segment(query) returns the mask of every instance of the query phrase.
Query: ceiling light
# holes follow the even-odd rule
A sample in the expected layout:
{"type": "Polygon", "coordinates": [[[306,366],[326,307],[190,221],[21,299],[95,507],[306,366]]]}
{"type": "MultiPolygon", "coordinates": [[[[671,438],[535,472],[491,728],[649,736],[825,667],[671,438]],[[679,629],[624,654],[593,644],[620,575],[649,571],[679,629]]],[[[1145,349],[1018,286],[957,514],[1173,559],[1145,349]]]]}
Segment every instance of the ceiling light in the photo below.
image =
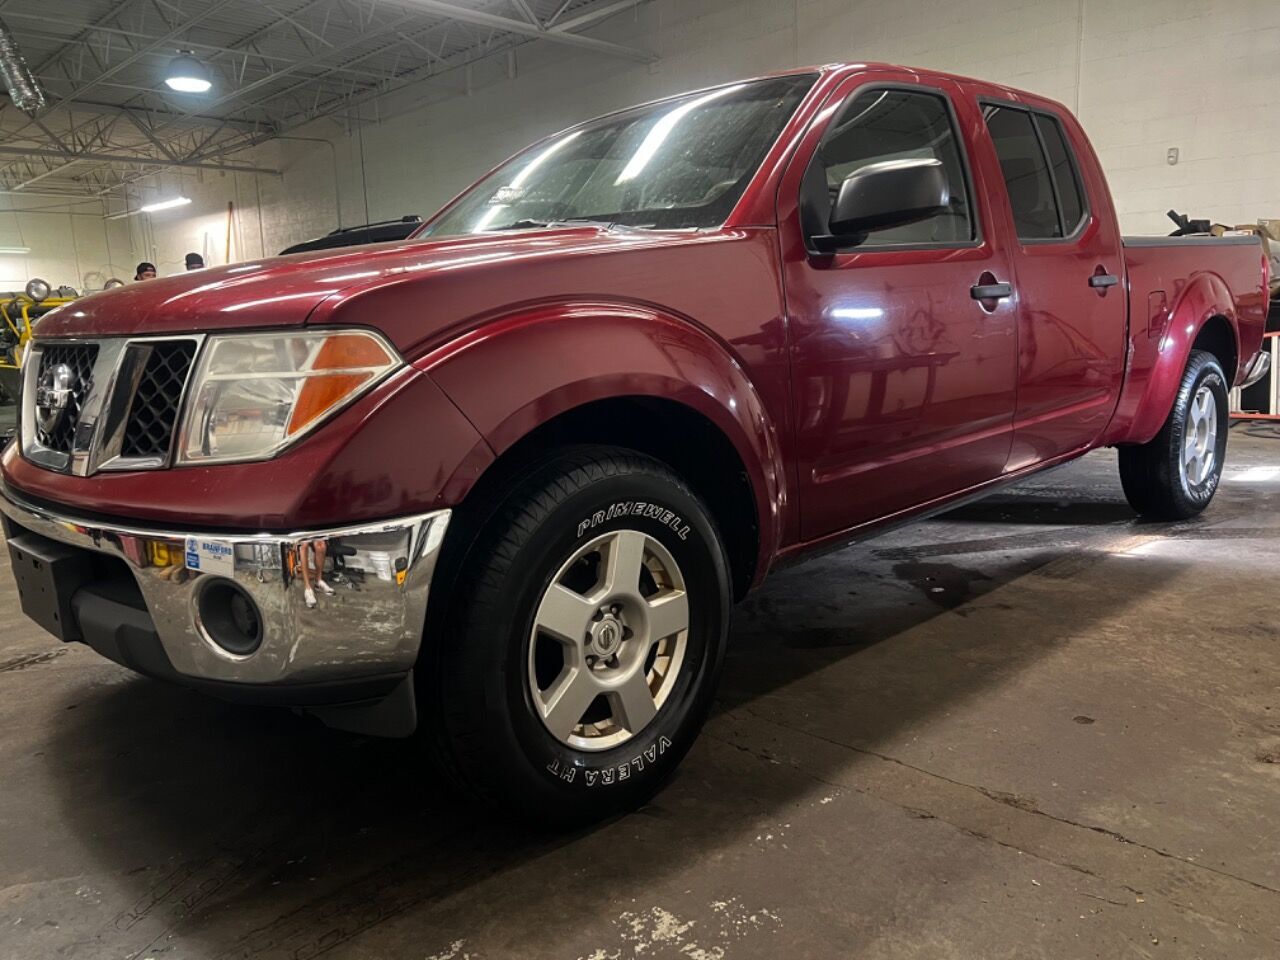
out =
{"type": "Polygon", "coordinates": [[[0,249],[0,255],[25,255],[30,253],[30,248],[26,246],[2,246],[0,249]]]}
{"type": "Polygon", "coordinates": [[[180,196],[174,198],[145,205],[140,208],[140,212],[149,213],[185,205],[191,203],[191,199],[184,196],[180,196]]]}
{"type": "Polygon", "coordinates": [[[188,51],[183,51],[170,62],[164,81],[171,90],[187,93],[205,93],[212,87],[206,67],[188,51]]]}

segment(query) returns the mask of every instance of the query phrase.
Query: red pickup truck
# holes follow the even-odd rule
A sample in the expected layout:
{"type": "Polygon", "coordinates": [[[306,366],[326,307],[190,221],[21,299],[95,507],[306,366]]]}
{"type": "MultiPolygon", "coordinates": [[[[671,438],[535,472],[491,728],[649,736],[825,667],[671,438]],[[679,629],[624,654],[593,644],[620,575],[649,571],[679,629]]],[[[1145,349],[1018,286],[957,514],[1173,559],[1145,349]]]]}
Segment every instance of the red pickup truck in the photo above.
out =
{"type": "Polygon", "coordinates": [[[1142,515],[1185,519],[1209,504],[1224,466],[1229,388],[1260,376],[1268,268],[1255,238],[1122,239],[1099,163],[1078,123],[1061,104],[1005,87],[927,71],[863,63],[796,71],[663,100],[586,123],[532,145],[463,193],[405,242],[235,264],[87,296],[44,317],[26,365],[19,438],[3,452],[0,509],[25,612],[64,641],[80,641],[136,671],[241,700],[301,708],[340,728],[420,737],[429,756],[478,795],[542,820],[580,821],[638,802],[658,787],[688,749],[710,706],[726,643],[729,607],[784,561],[933,513],[1104,445],[1119,446],[1123,490],[1142,515]]]}

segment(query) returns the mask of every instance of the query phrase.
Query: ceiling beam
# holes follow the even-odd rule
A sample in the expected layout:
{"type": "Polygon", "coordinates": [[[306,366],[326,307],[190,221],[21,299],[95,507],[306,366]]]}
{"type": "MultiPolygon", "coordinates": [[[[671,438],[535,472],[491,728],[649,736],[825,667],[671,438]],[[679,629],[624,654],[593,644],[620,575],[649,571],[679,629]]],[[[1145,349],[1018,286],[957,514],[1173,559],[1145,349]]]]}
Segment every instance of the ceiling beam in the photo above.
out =
{"type": "Polygon", "coordinates": [[[573,32],[624,11],[638,7],[645,0],[617,0],[617,2],[609,3],[591,8],[585,13],[565,21],[556,23],[550,32],[573,32]]]}
{"type": "Polygon", "coordinates": [[[533,10],[529,7],[528,0],[513,0],[514,4],[529,22],[540,29],[544,29],[544,25],[533,10]]]}
{"type": "Polygon", "coordinates": [[[76,193],[0,188],[0,195],[46,199],[56,199],[75,204],[92,202],[97,203],[102,202],[95,195],[86,193],[76,193]]]}
{"type": "MultiPolygon", "coordinates": [[[[240,120],[225,120],[219,117],[197,114],[180,114],[172,111],[158,110],[141,105],[127,107],[114,104],[92,101],[77,100],[64,103],[63,108],[69,112],[96,115],[127,115],[140,113],[165,121],[181,117],[193,126],[226,126],[231,129],[248,132],[265,132],[272,129],[273,124],[265,121],[258,123],[240,120]]],[[[0,105],[4,104],[8,97],[8,93],[0,89],[0,105]]]]}
{"type": "MultiPolygon", "coordinates": [[[[509,39],[507,43],[483,50],[473,49],[465,59],[451,58],[434,63],[429,62],[406,71],[395,79],[395,83],[385,84],[350,95],[335,97],[318,105],[316,109],[301,111],[282,119],[279,131],[281,135],[317,119],[356,108],[367,102],[385,97],[417,84],[441,77],[455,70],[465,68],[478,61],[501,52],[512,53],[516,48],[515,44],[527,42],[525,32],[509,39]]],[[[270,138],[266,136],[219,148],[218,153],[229,153],[264,142],[270,138]]],[[[614,3],[607,6],[604,16],[615,14],[626,8],[637,6],[648,0],[625,0],[625,3],[614,3]]],[[[556,15],[561,15],[574,0],[565,0],[556,15]]],[[[554,23],[554,15],[547,23],[554,23]]],[[[554,29],[546,32],[554,35],[554,29]]]]}
{"type": "Polygon", "coordinates": [[[427,11],[446,18],[496,30],[528,36],[639,62],[648,63],[656,61],[658,56],[646,51],[565,31],[563,24],[554,29],[549,30],[525,21],[493,14],[460,6],[440,0],[397,0],[400,6],[427,11]]]}
{"type": "Polygon", "coordinates": [[[95,86],[111,77],[162,47],[171,45],[188,30],[214,14],[231,5],[236,0],[219,0],[209,4],[161,37],[156,37],[144,46],[133,50],[129,56],[117,61],[105,70],[88,80],[65,97],[63,102],[78,99],[95,86]]]}
{"type": "Polygon", "coordinates": [[[504,14],[476,9],[466,0],[376,0],[354,32],[329,39],[329,30],[299,16],[323,4],[344,4],[347,0],[304,0],[295,10],[263,5],[278,17],[269,27],[205,50],[216,51],[206,62],[222,57],[256,57],[257,40],[275,29],[303,30],[326,48],[302,41],[313,50],[301,58],[269,53],[259,61],[269,72],[245,79],[241,69],[239,89],[225,89],[189,112],[142,94],[114,104],[114,91],[95,100],[80,99],[97,86],[108,89],[121,72],[148,57],[167,55],[164,48],[183,39],[195,24],[244,0],[201,0],[186,18],[165,17],[137,31],[120,17],[129,8],[157,0],[112,0],[109,12],[46,57],[44,63],[70,63],[70,57],[91,55],[98,70],[81,80],[73,63],[67,71],[70,88],[65,96],[56,98],[53,109],[65,112],[66,122],[50,126],[40,137],[25,116],[8,131],[1,131],[0,158],[25,157],[56,161],[50,169],[32,169],[33,182],[60,175],[68,166],[96,164],[101,171],[115,168],[132,179],[172,167],[277,174],[276,170],[225,163],[219,157],[271,139],[297,123],[392,91],[452,68],[453,56],[445,58],[414,38],[429,30],[446,37],[451,25],[476,43],[458,54],[466,63],[529,40],[539,40],[638,62],[654,62],[658,57],[644,50],[583,35],[577,31],[635,7],[647,0],[607,0],[570,13],[571,0],[557,3],[554,16],[543,19],[529,0],[509,0],[504,14]],[[101,132],[96,143],[79,136],[76,114],[125,117],[148,142],[117,137],[110,143],[101,132]],[[427,62],[385,74],[356,66],[408,40],[427,62]],[[289,115],[265,104],[313,87],[317,92],[313,108],[289,115]],[[379,77],[380,83],[353,83],[335,99],[320,101],[331,92],[325,79],[334,76],[379,77]],[[95,36],[122,48],[113,62],[98,57],[95,36]],[[371,40],[395,41],[375,50],[359,50],[371,40]],[[227,141],[213,143],[219,130],[236,131],[227,141]],[[214,136],[201,142],[200,129],[214,129],[214,136]],[[238,116],[234,121],[214,115],[224,110],[238,116]],[[462,24],[488,32],[466,33],[462,24]],[[262,112],[263,121],[242,119],[262,112]],[[150,100],[159,110],[140,106],[150,100]]]}
{"type": "MultiPolygon", "coordinates": [[[[36,72],[43,71],[55,63],[60,61],[80,42],[88,38],[88,29],[113,20],[125,11],[136,0],[121,0],[91,25],[87,26],[75,37],[69,39],[43,60],[35,68],[36,72]]],[[[11,15],[33,17],[39,17],[46,25],[50,22],[46,11],[24,13],[16,10],[5,12],[11,15]]]]}
{"type": "MultiPolygon", "coordinates": [[[[65,109],[69,102],[76,100],[98,84],[108,79],[161,46],[171,43],[192,27],[231,4],[236,0],[215,0],[181,24],[144,47],[134,49],[129,56],[117,61],[104,71],[91,78],[54,103],[43,115],[46,119],[50,114],[59,109],[65,109]]],[[[42,72],[50,61],[62,55],[60,51],[38,68],[36,72],[42,72]]],[[[17,137],[33,124],[28,123],[9,136],[17,137]]],[[[122,8],[123,4],[112,13],[122,8]]]]}
{"type": "MultiPolygon", "coordinates": [[[[233,48],[195,40],[189,37],[182,37],[182,45],[198,54],[211,54],[230,55],[237,58],[248,56],[263,63],[290,63],[297,58],[246,47],[233,48]]],[[[82,25],[85,35],[98,34],[146,43],[161,39],[152,33],[95,23],[82,25]]],[[[57,34],[45,32],[23,26],[14,29],[20,41],[27,38],[63,43],[67,47],[94,47],[94,41],[88,37],[67,39],[57,34]]],[[[26,18],[48,24],[48,14],[28,13],[5,9],[3,15],[6,20],[26,18]]],[[[352,68],[340,72],[375,80],[393,79],[389,75],[375,71],[352,68]]],[[[157,59],[172,58],[173,50],[156,49],[149,54],[157,59]]],[[[67,23],[68,27],[80,24],[67,23]]]]}
{"type": "MultiPolygon", "coordinates": [[[[280,128],[282,135],[318,119],[342,112],[349,114],[353,108],[357,109],[365,103],[383,98],[415,85],[445,76],[455,71],[468,69],[475,63],[497,54],[514,52],[518,45],[529,41],[518,38],[508,38],[504,43],[492,48],[483,50],[472,49],[443,60],[427,63],[404,72],[394,82],[348,95],[337,96],[320,104],[313,110],[303,111],[284,118],[280,128]]],[[[248,146],[255,146],[267,139],[249,141],[248,146]]]]}
{"type": "Polygon", "coordinates": [[[563,0],[555,11],[546,21],[546,26],[550,27],[558,22],[560,18],[568,9],[575,0],[563,0]]]}
{"type": "Polygon", "coordinates": [[[70,162],[57,166],[51,166],[41,173],[31,176],[15,185],[15,191],[22,190],[31,185],[61,173],[77,161],[70,162]]]}
{"type": "Polygon", "coordinates": [[[23,147],[0,144],[0,155],[6,155],[55,158],[74,163],[83,161],[109,163],[138,164],[147,166],[204,169],[226,172],[238,172],[278,175],[282,172],[276,169],[184,160],[172,160],[133,155],[102,153],[91,151],[80,151],[66,152],[51,148],[23,147]]]}

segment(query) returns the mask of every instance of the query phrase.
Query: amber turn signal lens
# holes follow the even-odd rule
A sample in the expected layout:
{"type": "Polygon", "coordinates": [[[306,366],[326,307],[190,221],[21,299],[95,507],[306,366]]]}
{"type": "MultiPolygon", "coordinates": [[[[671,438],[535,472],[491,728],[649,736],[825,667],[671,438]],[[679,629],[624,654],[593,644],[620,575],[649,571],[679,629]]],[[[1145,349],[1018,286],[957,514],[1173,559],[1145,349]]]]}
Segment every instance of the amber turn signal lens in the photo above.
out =
{"type": "Polygon", "coordinates": [[[382,345],[376,340],[361,334],[338,334],[328,337],[319,350],[311,367],[312,371],[333,370],[348,370],[383,366],[392,360],[382,345]]]}
{"type": "Polygon", "coordinates": [[[373,373],[337,373],[329,375],[310,377],[303,381],[290,418],[287,435],[293,436],[321,417],[359,389],[372,377],[373,373]]]}
{"type": "Polygon", "coordinates": [[[379,341],[359,333],[329,335],[323,342],[309,367],[311,374],[302,383],[290,417],[287,434],[291,436],[303,430],[354,394],[393,359],[379,341]]]}

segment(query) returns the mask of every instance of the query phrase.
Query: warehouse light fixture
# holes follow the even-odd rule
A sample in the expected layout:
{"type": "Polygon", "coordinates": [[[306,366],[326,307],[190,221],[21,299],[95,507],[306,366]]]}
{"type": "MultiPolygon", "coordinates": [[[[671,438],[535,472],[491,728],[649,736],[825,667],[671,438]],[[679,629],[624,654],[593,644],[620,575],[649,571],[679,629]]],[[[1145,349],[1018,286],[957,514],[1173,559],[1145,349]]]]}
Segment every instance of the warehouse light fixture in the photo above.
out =
{"type": "Polygon", "coordinates": [[[184,196],[180,196],[169,199],[141,206],[139,212],[150,213],[189,204],[193,201],[184,196]]]}
{"type": "Polygon", "coordinates": [[[0,255],[25,255],[30,253],[30,248],[26,246],[0,246],[0,255]]]}
{"type": "Polygon", "coordinates": [[[203,93],[208,91],[212,85],[206,68],[190,51],[184,50],[170,62],[164,81],[169,88],[175,91],[187,93],[203,93]]]}

